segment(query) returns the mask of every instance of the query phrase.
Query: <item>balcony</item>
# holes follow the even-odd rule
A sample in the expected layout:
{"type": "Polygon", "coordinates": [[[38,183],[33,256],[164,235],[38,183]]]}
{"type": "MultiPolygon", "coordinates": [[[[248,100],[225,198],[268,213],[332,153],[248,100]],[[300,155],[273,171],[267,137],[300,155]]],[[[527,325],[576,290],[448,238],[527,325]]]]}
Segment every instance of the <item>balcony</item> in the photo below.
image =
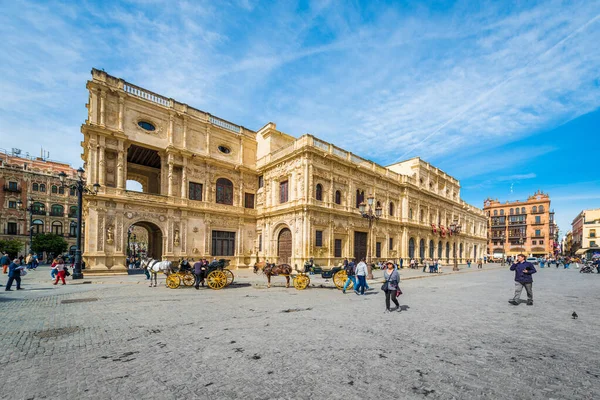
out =
{"type": "Polygon", "coordinates": [[[66,215],[63,213],[55,212],[51,211],[49,215],[53,217],[63,217],[66,215]]]}
{"type": "Polygon", "coordinates": [[[530,237],[532,237],[532,239],[545,239],[546,236],[543,234],[536,235],[538,234],[534,234],[530,237]]]}
{"type": "Polygon", "coordinates": [[[509,221],[509,225],[513,226],[516,225],[525,225],[527,224],[526,220],[522,220],[524,221],[509,221]]]}
{"type": "Polygon", "coordinates": [[[35,209],[30,212],[34,215],[39,215],[43,216],[47,215],[46,211],[45,210],[41,210],[35,209]]]}
{"type": "Polygon", "coordinates": [[[69,213],[68,216],[68,218],[77,218],[77,214],[75,213],[69,213]]]}
{"type": "Polygon", "coordinates": [[[21,188],[17,187],[13,187],[5,185],[3,189],[4,189],[5,192],[17,193],[21,193],[21,188]]]}
{"type": "Polygon", "coordinates": [[[506,222],[494,222],[490,225],[493,227],[504,227],[506,226],[506,222]]]}
{"type": "Polygon", "coordinates": [[[532,222],[531,225],[545,225],[545,221],[540,221],[538,222],[532,222]]]}

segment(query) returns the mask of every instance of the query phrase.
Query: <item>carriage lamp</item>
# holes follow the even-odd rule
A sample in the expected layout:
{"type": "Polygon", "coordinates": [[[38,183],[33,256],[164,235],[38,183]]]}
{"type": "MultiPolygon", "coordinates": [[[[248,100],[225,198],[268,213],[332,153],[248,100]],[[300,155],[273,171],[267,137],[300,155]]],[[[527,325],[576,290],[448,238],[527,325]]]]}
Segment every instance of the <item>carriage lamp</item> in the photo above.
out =
{"type": "MultiPolygon", "coordinates": [[[[452,224],[450,224],[449,228],[452,233],[453,236],[459,235],[461,231],[461,227],[458,219],[455,219],[452,224]]],[[[459,271],[458,264],[458,262],[456,254],[456,239],[454,240],[453,249],[453,254],[454,262],[453,271],[459,271]]]]}

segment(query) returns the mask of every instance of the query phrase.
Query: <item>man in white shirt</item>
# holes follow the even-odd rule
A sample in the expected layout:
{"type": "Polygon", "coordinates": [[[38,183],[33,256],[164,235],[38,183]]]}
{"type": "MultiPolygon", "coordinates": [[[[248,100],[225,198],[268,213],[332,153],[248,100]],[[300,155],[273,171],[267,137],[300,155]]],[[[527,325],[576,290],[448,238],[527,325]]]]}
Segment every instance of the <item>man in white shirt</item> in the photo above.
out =
{"type": "Polygon", "coordinates": [[[365,290],[366,286],[366,278],[368,271],[367,265],[363,257],[356,267],[355,272],[358,283],[354,290],[357,295],[364,295],[365,290]],[[360,287],[360,292],[358,291],[360,287]]]}

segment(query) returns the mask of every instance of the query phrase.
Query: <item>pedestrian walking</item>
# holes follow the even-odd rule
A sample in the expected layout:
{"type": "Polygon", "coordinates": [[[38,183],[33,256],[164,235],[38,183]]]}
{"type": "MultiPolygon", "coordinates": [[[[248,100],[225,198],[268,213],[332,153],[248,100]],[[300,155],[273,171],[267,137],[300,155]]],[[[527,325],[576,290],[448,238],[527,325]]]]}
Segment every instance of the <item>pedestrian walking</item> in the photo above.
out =
{"type": "Polygon", "coordinates": [[[16,280],[16,290],[22,290],[21,285],[21,270],[25,267],[18,264],[20,259],[16,258],[9,264],[8,271],[8,280],[6,286],[5,291],[11,291],[12,283],[16,280]]]}
{"type": "Polygon", "coordinates": [[[354,291],[358,295],[364,295],[366,287],[366,276],[368,272],[367,265],[363,257],[356,267],[355,274],[358,281],[354,291]]]}
{"type": "Polygon", "coordinates": [[[203,260],[198,260],[198,261],[194,263],[193,268],[194,268],[195,282],[195,288],[198,290],[201,283],[204,288],[203,266],[203,260]]]}
{"type": "Polygon", "coordinates": [[[423,267],[422,272],[425,273],[427,268],[429,268],[430,264],[430,260],[425,258],[423,267]]]}
{"type": "Polygon", "coordinates": [[[478,269],[482,269],[482,259],[480,258],[479,257],[477,267],[478,269]]]}
{"type": "Polygon", "coordinates": [[[1,258],[0,259],[0,263],[2,266],[3,274],[7,274],[7,271],[10,264],[10,257],[9,257],[7,252],[4,252],[1,258]]]}
{"type": "Polygon", "coordinates": [[[394,268],[393,262],[391,260],[386,262],[387,269],[384,270],[384,279],[387,281],[383,284],[382,289],[385,293],[386,297],[385,301],[386,303],[386,312],[394,311],[400,308],[399,303],[397,299],[397,293],[399,289],[399,283],[400,279],[398,270],[394,268]],[[396,305],[395,309],[390,309],[390,300],[396,305]]]}
{"type": "Polygon", "coordinates": [[[403,267],[403,258],[400,258],[399,263],[399,268],[402,269],[403,267]]]}
{"type": "Polygon", "coordinates": [[[532,274],[537,272],[533,264],[526,261],[526,256],[520,253],[517,257],[517,262],[510,267],[510,271],[515,271],[515,293],[513,299],[509,300],[509,303],[513,305],[518,305],[523,287],[526,289],[528,299],[527,301],[527,305],[533,305],[533,300],[532,285],[533,281],[532,274]]]}
{"type": "Polygon", "coordinates": [[[414,269],[415,263],[416,261],[413,257],[410,261],[410,269],[414,269]]]}
{"type": "Polygon", "coordinates": [[[52,261],[51,268],[50,275],[51,273],[51,279],[55,279],[58,273],[59,269],[59,264],[62,263],[62,259],[58,258],[52,261]]]}
{"type": "Polygon", "coordinates": [[[67,276],[68,270],[68,269],[61,258],[56,265],[56,271],[57,269],[56,278],[54,284],[54,285],[58,285],[59,280],[62,280],[62,285],[66,285],[65,277],[67,276]]]}
{"type": "Polygon", "coordinates": [[[467,261],[468,268],[471,268],[471,261],[469,258],[467,261]]]}
{"type": "Polygon", "coordinates": [[[355,265],[353,260],[352,260],[345,266],[345,270],[347,275],[347,279],[343,287],[343,293],[345,294],[348,286],[351,282],[353,283],[353,287],[356,288],[357,287],[357,283],[355,275],[355,265]]]}
{"type": "Polygon", "coordinates": [[[38,257],[37,254],[33,254],[32,259],[32,267],[34,270],[38,267],[39,263],[38,257]]]}

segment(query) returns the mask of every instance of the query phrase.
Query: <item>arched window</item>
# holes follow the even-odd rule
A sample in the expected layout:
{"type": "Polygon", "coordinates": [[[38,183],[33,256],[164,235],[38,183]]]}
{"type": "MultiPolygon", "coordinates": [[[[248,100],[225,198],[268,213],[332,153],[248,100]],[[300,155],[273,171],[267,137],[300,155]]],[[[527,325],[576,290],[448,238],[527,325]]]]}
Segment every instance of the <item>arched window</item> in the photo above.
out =
{"type": "Polygon", "coordinates": [[[356,208],[358,208],[361,203],[364,202],[364,191],[357,190],[356,195],[356,208]]]}
{"type": "Polygon", "coordinates": [[[502,210],[504,209],[500,210],[500,216],[504,216],[504,210],[502,210]]]}
{"type": "Polygon", "coordinates": [[[35,215],[45,215],[45,206],[44,204],[39,202],[36,202],[32,204],[32,213],[35,215]]]}
{"type": "Polygon", "coordinates": [[[438,257],[436,258],[441,259],[442,257],[443,248],[442,245],[442,241],[439,241],[438,246],[438,257]]]}
{"type": "Polygon", "coordinates": [[[33,234],[45,233],[44,232],[44,222],[41,220],[37,219],[32,221],[32,228],[33,234]]]}
{"type": "Polygon", "coordinates": [[[63,186],[61,186],[58,188],[58,192],[60,195],[64,195],[65,191],[63,186]]]}
{"type": "Polygon", "coordinates": [[[435,245],[433,240],[430,240],[429,245],[429,258],[433,259],[434,257],[435,249],[435,245]]]}
{"type": "Polygon", "coordinates": [[[527,208],[523,207],[521,209],[521,214],[526,214],[526,209],[527,208]]]}
{"type": "Polygon", "coordinates": [[[216,203],[222,204],[233,205],[233,186],[232,182],[227,179],[223,178],[219,178],[216,183],[216,203]]]}
{"type": "Polygon", "coordinates": [[[514,215],[514,210],[512,207],[509,212],[510,215],[514,215]]]}
{"type": "Polygon", "coordinates": [[[532,212],[535,213],[537,212],[537,206],[533,206],[532,208],[532,212]]]}
{"type": "Polygon", "coordinates": [[[520,214],[520,209],[517,207],[515,210],[515,214],[518,215],[520,214]]]}
{"type": "Polygon", "coordinates": [[[76,194],[76,189],[72,187],[71,189],[70,187],[69,194],[71,196],[75,196],[76,194]]]}
{"type": "Polygon", "coordinates": [[[335,193],[335,203],[339,205],[341,204],[341,193],[338,189],[335,193]]]}
{"type": "Polygon", "coordinates": [[[39,189],[40,192],[46,192],[46,185],[44,184],[40,184],[39,189]]]}
{"type": "Polygon", "coordinates": [[[321,184],[320,183],[316,185],[316,194],[315,196],[317,201],[322,201],[323,199],[323,188],[321,184]]]}
{"type": "Polygon", "coordinates": [[[64,216],[64,210],[63,206],[57,204],[53,204],[51,207],[51,216],[64,216]]]}
{"type": "Polygon", "coordinates": [[[463,243],[461,243],[459,247],[459,251],[460,253],[459,258],[462,259],[463,257],[463,253],[464,249],[463,247],[463,243]]]}
{"type": "Polygon", "coordinates": [[[32,186],[32,191],[39,191],[39,187],[38,183],[33,183],[32,186]]]}
{"type": "Polygon", "coordinates": [[[391,202],[389,204],[389,216],[394,216],[394,204],[395,203],[391,202]]]}
{"type": "Polygon", "coordinates": [[[538,208],[538,212],[544,212],[544,206],[542,205],[541,204],[538,208]]]}
{"type": "Polygon", "coordinates": [[[51,193],[53,194],[57,194],[58,192],[58,187],[56,185],[52,185],[51,189],[51,193]]]}
{"type": "Polygon", "coordinates": [[[51,228],[53,233],[57,235],[62,235],[63,233],[63,227],[61,222],[55,221],[54,223],[53,221],[51,228]]]}
{"type": "Polygon", "coordinates": [[[447,262],[449,262],[450,254],[450,244],[448,241],[446,244],[446,256],[447,262]]]}
{"type": "Polygon", "coordinates": [[[425,240],[423,239],[420,240],[419,253],[419,258],[423,259],[424,257],[425,259],[425,240]]]}
{"type": "Polygon", "coordinates": [[[414,258],[415,250],[415,242],[414,238],[410,238],[409,241],[409,258],[414,258]]]}
{"type": "Polygon", "coordinates": [[[69,211],[69,218],[76,218],[77,216],[77,206],[70,206],[69,211]]]}
{"type": "Polygon", "coordinates": [[[74,221],[72,221],[69,226],[69,236],[72,237],[76,237],[77,235],[77,223],[74,221]]]}
{"type": "Polygon", "coordinates": [[[494,210],[493,215],[496,216],[498,215],[498,210],[494,210]]]}

